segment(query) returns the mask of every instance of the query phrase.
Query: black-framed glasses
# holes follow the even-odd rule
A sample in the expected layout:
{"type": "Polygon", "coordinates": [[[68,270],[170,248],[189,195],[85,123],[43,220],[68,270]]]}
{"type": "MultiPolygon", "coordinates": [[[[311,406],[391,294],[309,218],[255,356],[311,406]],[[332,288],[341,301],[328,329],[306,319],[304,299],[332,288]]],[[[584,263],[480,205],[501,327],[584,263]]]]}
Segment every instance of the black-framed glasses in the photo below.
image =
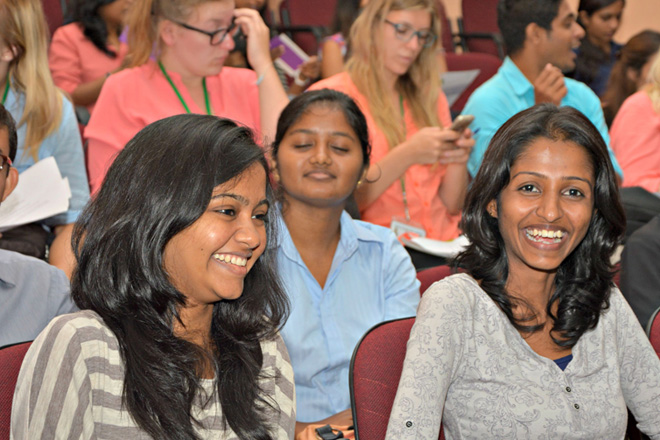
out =
{"type": "Polygon", "coordinates": [[[206,35],[210,37],[210,44],[213,46],[221,44],[224,40],[226,36],[236,29],[237,26],[233,19],[231,23],[228,27],[224,28],[217,29],[216,31],[211,32],[194,27],[189,25],[185,23],[174,20],[170,20],[180,26],[186,29],[201,33],[206,35]]]}
{"type": "Polygon", "coordinates": [[[395,36],[397,39],[406,43],[410,41],[416,35],[420,44],[424,47],[430,47],[438,37],[430,31],[426,30],[416,30],[407,24],[401,23],[395,23],[386,19],[384,22],[394,27],[395,32],[395,36]]]}
{"type": "Polygon", "coordinates": [[[0,161],[1,165],[0,166],[0,170],[4,170],[6,166],[7,167],[12,165],[12,163],[11,159],[7,156],[3,154],[0,154],[0,161]]]}

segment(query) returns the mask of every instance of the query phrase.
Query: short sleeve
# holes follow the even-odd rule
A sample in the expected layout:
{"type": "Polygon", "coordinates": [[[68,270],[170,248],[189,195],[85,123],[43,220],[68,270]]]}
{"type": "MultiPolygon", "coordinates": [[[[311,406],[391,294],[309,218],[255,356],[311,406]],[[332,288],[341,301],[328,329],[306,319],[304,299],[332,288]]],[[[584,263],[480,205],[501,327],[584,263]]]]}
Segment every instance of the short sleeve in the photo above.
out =
{"type": "Polygon", "coordinates": [[[393,232],[387,230],[387,240],[384,241],[385,251],[389,258],[385,259],[383,269],[385,280],[385,320],[389,320],[407,317],[414,316],[420,299],[420,283],[416,276],[416,272],[409,255],[405,249],[397,239],[393,232]]]}
{"type": "Polygon", "coordinates": [[[37,338],[28,351],[19,374],[12,407],[11,424],[11,439],[54,438],[94,438],[94,422],[92,412],[92,389],[85,360],[80,354],[82,342],[74,326],[67,325],[68,319],[61,317],[54,320],[37,338]]]}
{"type": "Polygon", "coordinates": [[[129,72],[125,71],[109,77],[103,87],[96,103],[93,113],[85,131],[85,136],[88,141],[88,161],[89,181],[92,195],[99,189],[108,170],[117,155],[134,135],[146,125],[144,121],[134,118],[126,106],[126,91],[124,87],[124,75],[129,72]]]}
{"type": "Polygon", "coordinates": [[[72,38],[69,26],[77,26],[77,24],[73,24],[56,29],[49,48],[49,66],[56,86],[71,94],[82,82],[82,71],[81,56],[77,46],[72,38]]]}

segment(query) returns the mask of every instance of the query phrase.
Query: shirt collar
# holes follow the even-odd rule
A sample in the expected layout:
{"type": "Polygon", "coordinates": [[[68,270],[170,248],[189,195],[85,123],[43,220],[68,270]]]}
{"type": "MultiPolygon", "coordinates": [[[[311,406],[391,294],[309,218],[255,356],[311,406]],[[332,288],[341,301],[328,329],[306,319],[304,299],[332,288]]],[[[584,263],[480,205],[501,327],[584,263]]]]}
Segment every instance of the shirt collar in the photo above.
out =
{"type": "MultiPolygon", "coordinates": [[[[376,236],[363,228],[358,229],[354,221],[346,211],[343,211],[340,220],[340,238],[335,255],[335,260],[339,257],[342,261],[348,258],[358,250],[358,241],[375,241],[376,236]]],[[[294,244],[287,226],[281,214],[281,205],[277,204],[277,212],[278,226],[277,235],[278,233],[276,246],[281,249],[288,259],[295,261],[301,260],[300,254],[294,244]]]]}
{"type": "Polygon", "coordinates": [[[500,69],[503,76],[510,85],[514,92],[518,96],[523,96],[533,89],[533,85],[524,75],[513,61],[507,55],[500,69]]]}

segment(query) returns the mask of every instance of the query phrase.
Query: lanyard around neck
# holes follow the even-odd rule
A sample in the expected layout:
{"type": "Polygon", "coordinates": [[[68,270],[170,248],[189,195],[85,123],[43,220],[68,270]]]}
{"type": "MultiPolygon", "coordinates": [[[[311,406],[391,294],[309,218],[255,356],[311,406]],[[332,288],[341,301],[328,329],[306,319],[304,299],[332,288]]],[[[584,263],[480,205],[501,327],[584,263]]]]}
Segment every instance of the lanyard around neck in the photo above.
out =
{"type": "Polygon", "coordinates": [[[10,82],[8,77],[7,76],[6,83],[6,84],[2,98],[2,105],[4,105],[6,101],[6,97],[7,98],[10,86],[10,82]]]}
{"type": "MultiPolygon", "coordinates": [[[[187,113],[190,114],[191,112],[188,106],[179,91],[170,77],[167,73],[164,67],[160,61],[158,63],[160,69],[179,99],[187,113]]],[[[206,85],[206,81],[203,77],[202,83],[205,101],[206,111],[207,115],[212,115],[209,97],[206,85]]]]}
{"type": "MultiPolygon", "coordinates": [[[[410,221],[411,220],[408,203],[406,190],[405,179],[405,172],[400,178],[404,208],[405,220],[410,221]]],[[[403,96],[399,93],[399,104],[402,121],[403,125],[404,135],[404,140],[406,137],[406,130],[405,117],[403,96]]]]}

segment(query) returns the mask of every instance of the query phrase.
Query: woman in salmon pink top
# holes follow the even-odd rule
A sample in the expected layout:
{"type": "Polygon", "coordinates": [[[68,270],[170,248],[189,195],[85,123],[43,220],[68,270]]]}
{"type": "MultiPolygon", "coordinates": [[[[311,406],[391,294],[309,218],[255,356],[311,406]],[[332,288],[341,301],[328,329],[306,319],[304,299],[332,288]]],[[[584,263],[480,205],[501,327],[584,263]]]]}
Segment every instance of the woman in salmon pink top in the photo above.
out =
{"type": "Polygon", "coordinates": [[[459,236],[458,224],[468,183],[467,160],[474,142],[469,129],[458,132],[450,130],[451,118],[446,98],[441,90],[436,53],[440,28],[433,0],[371,0],[352,26],[350,36],[352,52],[345,71],[312,85],[312,89],[330,88],[346,93],[357,102],[367,119],[372,145],[372,162],[363,185],[358,188],[355,195],[363,220],[388,227],[404,224],[402,228],[394,228],[397,233],[413,230],[434,239],[449,240],[459,236]]]}
{"type": "Polygon", "coordinates": [[[107,76],[120,70],[128,48],[125,43],[120,42],[119,37],[122,30],[125,13],[133,0],[77,0],[73,5],[72,15],[74,22],[61,27],[55,31],[49,50],[49,65],[55,84],[70,95],[75,105],[86,107],[91,113],[107,76]]]}
{"type": "Polygon", "coordinates": [[[208,114],[230,118],[255,130],[260,138],[268,138],[274,133],[278,116],[288,99],[273,65],[268,44],[269,31],[257,12],[250,9],[235,9],[233,0],[143,0],[133,3],[128,15],[129,68],[110,76],[104,85],[85,133],[88,140],[88,167],[92,192],[96,192],[115,156],[138,131],[150,123],[176,114],[191,113],[208,114]],[[253,70],[223,67],[227,55],[234,47],[233,34],[239,26],[247,39],[247,56],[253,70]]]}
{"type": "Polygon", "coordinates": [[[660,57],[656,56],[649,73],[650,84],[625,100],[613,122],[610,133],[612,148],[624,172],[623,187],[640,186],[653,193],[660,193],[660,57]]]}

